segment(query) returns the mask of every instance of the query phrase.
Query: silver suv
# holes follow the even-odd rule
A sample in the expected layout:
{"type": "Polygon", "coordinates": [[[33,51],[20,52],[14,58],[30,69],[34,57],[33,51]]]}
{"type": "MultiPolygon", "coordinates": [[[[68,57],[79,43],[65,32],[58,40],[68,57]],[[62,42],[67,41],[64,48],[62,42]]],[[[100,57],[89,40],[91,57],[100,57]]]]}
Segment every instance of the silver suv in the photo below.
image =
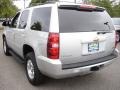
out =
{"type": "Polygon", "coordinates": [[[97,6],[86,5],[71,3],[60,2],[56,2],[54,3],[41,5],[28,8],[20,12],[18,12],[16,16],[12,19],[11,23],[6,21],[2,24],[5,26],[5,30],[3,34],[3,45],[4,53],[7,55],[16,55],[21,58],[21,59],[25,64],[26,71],[27,77],[31,84],[36,85],[38,85],[44,81],[44,79],[45,75],[56,79],[71,77],[79,75],[82,75],[94,72],[99,70],[112,63],[114,60],[118,55],[118,51],[116,48],[117,43],[116,40],[116,36],[113,24],[111,19],[105,9],[97,6]]]}

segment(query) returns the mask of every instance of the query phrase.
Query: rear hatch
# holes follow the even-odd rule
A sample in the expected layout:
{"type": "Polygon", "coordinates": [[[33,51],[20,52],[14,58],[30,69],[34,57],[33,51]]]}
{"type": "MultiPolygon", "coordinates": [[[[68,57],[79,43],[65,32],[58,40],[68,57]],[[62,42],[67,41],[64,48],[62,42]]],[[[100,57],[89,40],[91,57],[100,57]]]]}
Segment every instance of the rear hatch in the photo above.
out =
{"type": "Polygon", "coordinates": [[[114,27],[112,24],[111,18],[110,17],[106,11],[102,8],[94,7],[87,6],[87,7],[75,5],[74,6],[70,5],[61,5],[63,6],[59,6],[58,10],[59,18],[59,23],[60,41],[60,59],[63,64],[69,64],[74,63],[83,62],[103,57],[109,55],[113,52],[115,45],[115,36],[114,27]]]}

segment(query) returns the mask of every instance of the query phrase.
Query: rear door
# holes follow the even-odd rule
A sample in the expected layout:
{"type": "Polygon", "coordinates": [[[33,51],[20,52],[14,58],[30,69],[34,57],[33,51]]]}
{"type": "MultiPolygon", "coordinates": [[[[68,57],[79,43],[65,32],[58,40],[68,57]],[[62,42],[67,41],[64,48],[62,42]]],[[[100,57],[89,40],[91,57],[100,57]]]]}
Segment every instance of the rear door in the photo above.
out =
{"type": "Polygon", "coordinates": [[[14,34],[15,39],[14,42],[15,52],[19,54],[21,57],[23,54],[23,48],[22,50],[23,46],[23,45],[25,41],[26,35],[27,37],[26,32],[26,28],[28,20],[29,14],[29,10],[25,10],[22,12],[21,13],[18,25],[18,29],[17,29],[14,31],[15,35],[14,34]]]}
{"type": "Polygon", "coordinates": [[[92,8],[88,10],[88,9],[85,8],[83,9],[68,8],[64,7],[66,8],[60,8],[58,9],[59,17],[59,23],[60,41],[60,58],[63,64],[68,64],[73,63],[82,62],[99,58],[109,55],[113,52],[114,48],[115,36],[114,28],[110,17],[104,9],[103,10],[97,9],[92,10],[92,8]]]}

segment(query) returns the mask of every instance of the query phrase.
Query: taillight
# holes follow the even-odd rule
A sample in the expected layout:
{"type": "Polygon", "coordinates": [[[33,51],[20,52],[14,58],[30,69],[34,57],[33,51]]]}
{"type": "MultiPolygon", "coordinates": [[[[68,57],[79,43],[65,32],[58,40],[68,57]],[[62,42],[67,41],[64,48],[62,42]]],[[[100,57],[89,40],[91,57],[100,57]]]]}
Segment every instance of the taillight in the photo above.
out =
{"type": "Polygon", "coordinates": [[[115,39],[115,48],[116,48],[119,41],[119,33],[116,32],[115,39]]]}
{"type": "Polygon", "coordinates": [[[51,59],[59,59],[59,34],[57,33],[49,33],[49,35],[47,45],[47,57],[51,59]]]}

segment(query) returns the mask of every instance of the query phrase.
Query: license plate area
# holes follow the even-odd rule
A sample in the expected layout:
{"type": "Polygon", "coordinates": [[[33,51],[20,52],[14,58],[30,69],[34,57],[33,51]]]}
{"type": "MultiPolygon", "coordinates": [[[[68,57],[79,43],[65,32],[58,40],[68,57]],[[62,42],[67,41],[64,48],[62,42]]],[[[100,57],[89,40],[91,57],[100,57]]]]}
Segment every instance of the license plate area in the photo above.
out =
{"type": "Polygon", "coordinates": [[[91,42],[93,43],[88,43],[88,52],[95,52],[99,51],[99,42],[91,42]]]}
{"type": "Polygon", "coordinates": [[[105,51],[105,42],[103,41],[101,42],[93,42],[83,43],[82,46],[82,55],[90,55],[96,53],[100,53],[105,51]]]}

